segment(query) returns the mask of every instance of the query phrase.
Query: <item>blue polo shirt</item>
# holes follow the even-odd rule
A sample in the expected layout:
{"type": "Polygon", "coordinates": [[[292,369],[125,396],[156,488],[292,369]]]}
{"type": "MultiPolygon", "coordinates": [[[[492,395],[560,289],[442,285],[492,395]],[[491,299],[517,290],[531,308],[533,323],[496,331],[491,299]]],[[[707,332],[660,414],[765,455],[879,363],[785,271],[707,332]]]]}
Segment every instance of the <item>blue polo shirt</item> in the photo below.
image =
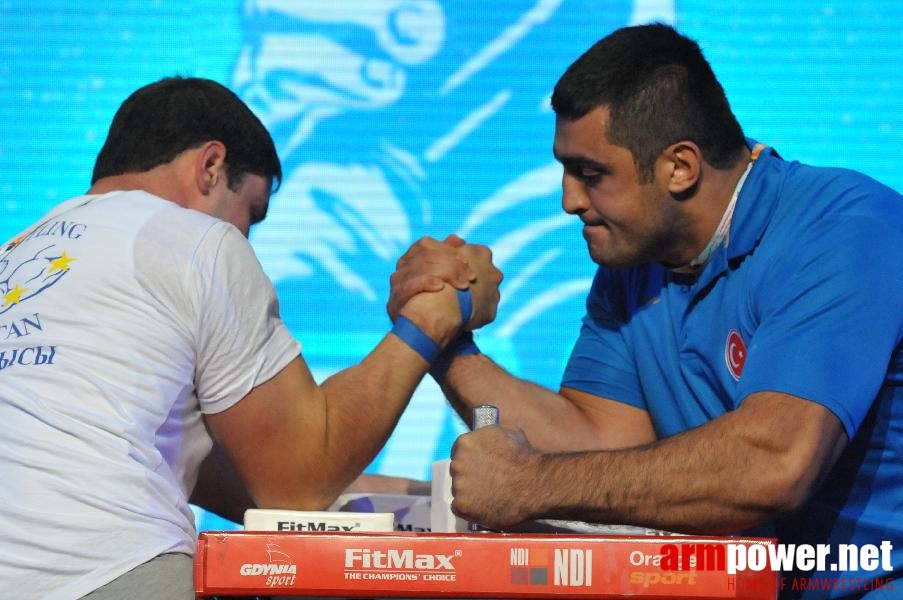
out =
{"type": "MultiPolygon", "coordinates": [[[[660,438],[699,426],[739,406],[748,395],[763,391],[785,392],[824,405],[840,419],[851,441],[822,487],[801,511],[773,525],[781,543],[841,545],[893,543],[892,565],[897,572],[903,569],[903,325],[903,196],[860,173],[841,169],[813,167],[785,161],[767,148],[754,164],[738,198],[728,241],[718,248],[698,278],[672,273],[655,263],[625,270],[599,269],[589,295],[581,332],[564,374],[562,385],[647,410],[660,438]]],[[[885,571],[814,573],[815,578],[888,577],[885,571]]],[[[814,593],[811,597],[843,597],[849,590],[814,593]]]]}

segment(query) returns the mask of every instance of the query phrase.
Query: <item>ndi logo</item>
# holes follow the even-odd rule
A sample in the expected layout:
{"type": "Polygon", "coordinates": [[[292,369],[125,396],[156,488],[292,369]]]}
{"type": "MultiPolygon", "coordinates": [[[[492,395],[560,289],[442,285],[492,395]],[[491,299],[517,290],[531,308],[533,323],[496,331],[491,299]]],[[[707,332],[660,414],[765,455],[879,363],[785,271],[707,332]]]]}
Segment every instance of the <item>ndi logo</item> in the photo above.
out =
{"type": "Polygon", "coordinates": [[[592,587],[592,549],[555,549],[554,556],[554,585],[570,587],[592,587]]]}
{"type": "MultiPolygon", "coordinates": [[[[563,549],[559,548],[554,550],[552,558],[553,585],[561,587],[592,587],[592,549],[563,549]]],[[[545,586],[549,584],[549,572],[550,562],[549,551],[544,548],[511,548],[509,559],[511,570],[511,583],[522,585],[540,585],[545,586]]]]}
{"type": "Polygon", "coordinates": [[[535,548],[518,547],[510,549],[510,580],[512,584],[523,585],[540,585],[544,586],[548,584],[549,551],[544,548],[535,548]]]}

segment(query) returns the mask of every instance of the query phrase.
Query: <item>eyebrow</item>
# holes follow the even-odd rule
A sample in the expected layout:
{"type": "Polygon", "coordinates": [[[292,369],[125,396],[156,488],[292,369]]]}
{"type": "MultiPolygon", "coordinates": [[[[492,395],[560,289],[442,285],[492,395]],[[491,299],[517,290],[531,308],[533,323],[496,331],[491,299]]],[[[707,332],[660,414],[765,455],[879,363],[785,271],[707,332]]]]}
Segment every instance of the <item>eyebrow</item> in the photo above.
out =
{"type": "Polygon", "coordinates": [[[604,164],[580,154],[562,154],[553,146],[552,151],[553,157],[559,162],[563,164],[567,163],[570,164],[581,164],[589,166],[601,167],[605,167],[604,164]]]}
{"type": "Polygon", "coordinates": [[[608,165],[581,155],[573,155],[559,154],[553,147],[553,157],[566,168],[570,169],[579,168],[587,168],[606,173],[612,173],[612,168],[608,165]]]}

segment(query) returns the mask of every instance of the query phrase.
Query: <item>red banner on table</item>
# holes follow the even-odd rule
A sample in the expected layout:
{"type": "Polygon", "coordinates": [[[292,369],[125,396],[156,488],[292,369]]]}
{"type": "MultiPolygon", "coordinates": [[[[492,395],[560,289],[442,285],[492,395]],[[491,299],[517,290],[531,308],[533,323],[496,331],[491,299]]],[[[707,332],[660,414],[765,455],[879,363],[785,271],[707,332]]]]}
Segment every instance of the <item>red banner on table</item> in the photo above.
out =
{"type": "Polygon", "coordinates": [[[318,533],[230,531],[200,533],[195,565],[196,591],[199,597],[256,594],[285,596],[511,598],[582,597],[605,598],[717,598],[774,599],[778,591],[778,574],[770,571],[728,573],[723,559],[729,547],[775,543],[769,539],[654,536],[613,536],[546,534],[540,535],[480,533],[469,534],[413,533],[318,533]],[[676,548],[685,556],[692,555],[686,568],[666,559],[676,548]]]}

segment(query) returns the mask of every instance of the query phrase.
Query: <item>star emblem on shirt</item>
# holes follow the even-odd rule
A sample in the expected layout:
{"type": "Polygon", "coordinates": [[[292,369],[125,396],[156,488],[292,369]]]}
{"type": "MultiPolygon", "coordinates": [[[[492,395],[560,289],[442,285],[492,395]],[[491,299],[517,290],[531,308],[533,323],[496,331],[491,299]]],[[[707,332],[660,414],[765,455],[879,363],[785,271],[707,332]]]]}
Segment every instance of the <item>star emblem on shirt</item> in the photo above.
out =
{"type": "Polygon", "coordinates": [[[54,273],[58,271],[69,271],[69,264],[75,261],[76,259],[69,257],[65,251],[64,251],[61,256],[49,261],[50,273],[54,273]]]}
{"type": "Polygon", "coordinates": [[[3,296],[4,302],[2,307],[6,307],[14,304],[18,304],[21,300],[21,296],[27,291],[27,288],[22,288],[17,284],[13,289],[9,291],[3,296]]]}

